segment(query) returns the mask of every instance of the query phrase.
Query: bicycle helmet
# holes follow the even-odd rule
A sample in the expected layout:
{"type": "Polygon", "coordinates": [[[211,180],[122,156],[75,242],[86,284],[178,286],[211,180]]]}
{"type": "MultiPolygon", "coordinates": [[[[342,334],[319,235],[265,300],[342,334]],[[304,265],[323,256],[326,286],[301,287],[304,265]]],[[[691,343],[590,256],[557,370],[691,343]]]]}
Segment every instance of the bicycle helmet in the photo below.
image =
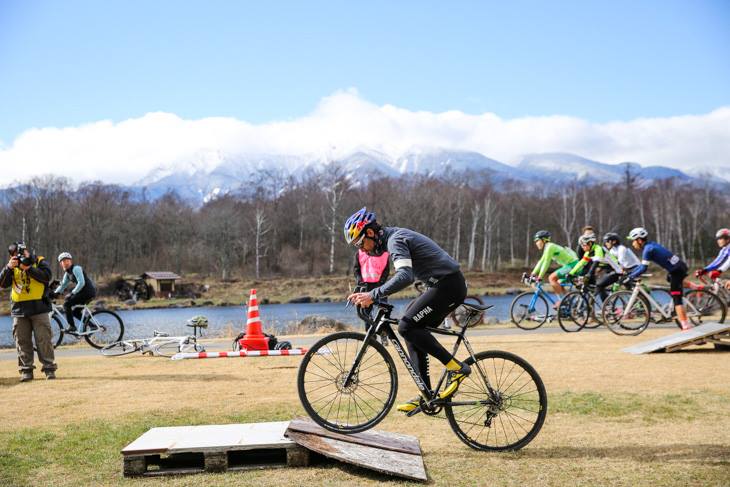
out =
{"type": "Polygon", "coordinates": [[[615,244],[619,244],[620,242],[620,237],[617,233],[613,232],[608,232],[610,233],[606,233],[603,237],[603,242],[612,242],[615,244]]]}
{"type": "Polygon", "coordinates": [[[209,324],[207,317],[200,315],[198,315],[188,320],[188,326],[203,328],[207,328],[209,324]]]}
{"type": "Polygon", "coordinates": [[[73,259],[72,255],[68,252],[62,252],[62,253],[58,255],[57,261],[60,263],[62,260],[67,259],[73,259]]]}
{"type": "Polygon", "coordinates": [[[359,239],[361,235],[367,226],[375,222],[376,220],[375,213],[367,211],[365,206],[347,219],[344,226],[344,231],[345,239],[348,244],[351,244],[359,239]]]}
{"type": "Polygon", "coordinates": [[[723,238],[728,239],[730,239],[730,229],[726,228],[722,228],[716,232],[715,237],[717,239],[723,238]]]}
{"type": "Polygon", "coordinates": [[[539,230],[541,231],[536,232],[534,236],[534,241],[541,240],[549,241],[551,238],[551,234],[549,231],[543,230],[539,230]]]}
{"type": "Polygon", "coordinates": [[[632,229],[627,238],[630,240],[635,240],[640,238],[645,240],[648,236],[648,232],[645,228],[641,227],[637,227],[633,229],[632,229]]]}
{"type": "Polygon", "coordinates": [[[581,246],[584,245],[591,243],[595,243],[596,241],[596,235],[594,234],[584,234],[586,235],[582,235],[579,239],[579,243],[581,246]]]}

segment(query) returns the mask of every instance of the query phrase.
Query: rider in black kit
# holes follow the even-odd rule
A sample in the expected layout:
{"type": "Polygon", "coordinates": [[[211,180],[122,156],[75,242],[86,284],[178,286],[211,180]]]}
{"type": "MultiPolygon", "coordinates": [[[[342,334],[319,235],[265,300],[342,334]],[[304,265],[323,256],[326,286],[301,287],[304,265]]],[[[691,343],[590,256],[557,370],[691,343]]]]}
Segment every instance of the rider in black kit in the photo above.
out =
{"type": "MultiPolygon", "coordinates": [[[[426,327],[436,327],[457,307],[462,303],[466,295],[466,283],[458,263],[431,239],[412,230],[395,227],[382,227],[376,222],[374,214],[363,208],[348,219],[345,225],[345,235],[347,242],[375,255],[388,251],[395,270],[394,275],[381,286],[369,292],[351,294],[348,299],[359,306],[368,307],[374,302],[410,286],[416,278],[426,283],[428,289],[411,303],[400,321],[398,330],[407,343],[411,360],[430,391],[431,385],[428,370],[428,355],[434,356],[450,371],[448,383],[439,397],[446,398],[452,395],[471,371],[469,365],[460,362],[436,340],[426,327]]],[[[419,397],[397,406],[399,411],[408,412],[418,407],[419,397]]]]}

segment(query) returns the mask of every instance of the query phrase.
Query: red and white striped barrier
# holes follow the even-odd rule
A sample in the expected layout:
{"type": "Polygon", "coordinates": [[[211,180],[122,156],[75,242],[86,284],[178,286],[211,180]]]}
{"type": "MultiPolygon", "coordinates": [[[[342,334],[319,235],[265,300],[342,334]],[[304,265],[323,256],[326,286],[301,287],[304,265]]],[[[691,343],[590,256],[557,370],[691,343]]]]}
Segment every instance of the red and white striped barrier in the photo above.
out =
{"type": "Polygon", "coordinates": [[[260,357],[265,356],[287,356],[304,355],[308,350],[301,347],[289,350],[246,350],[234,351],[212,352],[192,352],[188,353],[184,352],[178,353],[172,356],[172,360],[193,359],[218,358],[260,357]]]}

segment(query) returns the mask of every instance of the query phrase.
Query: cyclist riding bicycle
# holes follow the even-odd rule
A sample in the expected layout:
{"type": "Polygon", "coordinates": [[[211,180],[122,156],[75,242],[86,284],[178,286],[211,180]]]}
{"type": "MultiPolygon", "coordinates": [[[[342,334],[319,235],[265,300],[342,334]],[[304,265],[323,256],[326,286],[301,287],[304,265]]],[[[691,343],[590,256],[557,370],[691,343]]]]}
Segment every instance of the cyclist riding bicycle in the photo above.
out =
{"type": "MultiPolygon", "coordinates": [[[[555,293],[559,297],[565,293],[560,281],[565,281],[568,275],[578,262],[578,257],[572,249],[551,242],[551,235],[549,231],[541,230],[534,235],[534,240],[538,249],[543,251],[542,256],[531,273],[531,277],[537,281],[541,280],[547,272],[552,262],[555,261],[560,267],[549,275],[549,281],[555,293]]],[[[559,301],[554,307],[557,309],[559,305],[559,301]]]]}
{"type": "Polygon", "coordinates": [[[61,282],[54,292],[58,295],[62,294],[71,283],[75,285],[64,301],[64,308],[69,326],[68,332],[77,332],[74,319],[74,315],[80,319],[82,310],[78,309],[74,310],[74,306],[87,304],[96,297],[96,287],[94,283],[87,275],[81,266],[74,264],[72,255],[68,252],[62,252],[58,257],[58,261],[65,272],[61,282]]]}
{"type": "MultiPolygon", "coordinates": [[[[364,207],[346,220],[344,228],[345,238],[348,243],[372,255],[382,255],[387,249],[395,270],[394,275],[385,283],[369,292],[357,292],[348,296],[348,300],[364,308],[371,306],[374,302],[408,287],[418,278],[429,287],[426,291],[410,303],[400,320],[398,330],[407,343],[410,358],[428,390],[432,389],[428,368],[428,355],[433,356],[446,366],[449,373],[448,382],[439,396],[445,399],[454,394],[463,380],[472,372],[469,365],[459,361],[435,339],[426,327],[437,327],[466,297],[466,284],[458,263],[431,239],[412,230],[396,227],[383,227],[376,220],[375,215],[364,207]]],[[[419,406],[419,396],[397,406],[398,411],[409,412],[419,406]]]]}
{"type": "Polygon", "coordinates": [[[715,238],[718,246],[721,249],[718,255],[712,263],[705,267],[696,271],[694,276],[699,277],[705,274],[709,273],[709,277],[713,280],[718,278],[721,274],[730,268],[730,229],[726,228],[722,228],[716,232],[715,238]]]}
{"type": "Polygon", "coordinates": [[[602,258],[594,257],[594,261],[601,261],[612,269],[599,278],[596,283],[596,293],[604,300],[608,295],[607,288],[618,282],[621,277],[631,273],[641,263],[634,253],[621,243],[620,237],[617,233],[609,232],[603,236],[604,245],[608,252],[608,256],[602,258]]]}
{"type": "Polygon", "coordinates": [[[693,328],[689,322],[683,302],[683,282],[688,273],[687,265],[676,255],[656,242],[648,240],[648,231],[640,226],[632,230],[627,238],[632,241],[632,246],[637,250],[642,250],[642,259],[640,265],[630,273],[628,279],[632,280],[638,278],[648,269],[648,266],[652,261],[668,271],[667,278],[670,284],[670,294],[674,303],[677,316],[683,331],[693,328]]]}
{"type": "Polygon", "coordinates": [[[604,248],[596,243],[597,239],[595,233],[585,233],[579,239],[579,244],[583,252],[583,256],[571,270],[568,275],[571,277],[581,275],[587,276],[586,282],[590,284],[594,282],[596,273],[600,270],[602,275],[608,264],[604,263],[605,252],[604,248]]]}

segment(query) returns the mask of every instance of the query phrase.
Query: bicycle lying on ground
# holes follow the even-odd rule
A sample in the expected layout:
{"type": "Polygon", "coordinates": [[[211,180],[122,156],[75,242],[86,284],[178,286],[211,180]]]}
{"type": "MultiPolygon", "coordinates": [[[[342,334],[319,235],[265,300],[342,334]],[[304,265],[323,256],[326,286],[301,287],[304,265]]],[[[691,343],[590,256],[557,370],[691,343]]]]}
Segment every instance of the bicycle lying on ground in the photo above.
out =
{"type": "MultiPolygon", "coordinates": [[[[512,302],[510,308],[510,313],[511,321],[520,328],[527,330],[533,330],[538,328],[547,322],[552,322],[556,317],[557,312],[553,313],[557,301],[547,292],[543,288],[541,282],[533,280],[524,272],[521,278],[521,282],[533,288],[533,290],[524,292],[517,295],[512,302]]],[[[573,284],[568,284],[569,289],[573,284]]]]}
{"type": "Polygon", "coordinates": [[[459,331],[427,327],[430,332],[457,338],[452,352],[455,356],[463,342],[468,356],[465,361],[473,370],[451,397],[440,399],[438,394],[446,384],[447,372],[445,368],[433,392],[428,390],[406,353],[392,327],[399,322],[390,316],[394,306],[376,302],[377,312],[374,320],[358,306],[358,317],[370,325],[366,334],[354,332],[340,332],[329,335],[316,342],[305,355],[299,369],[297,383],[299,396],[305,410],[316,423],[328,430],[343,433],[357,433],[373,427],[385,418],[394,403],[398,388],[398,375],[392,356],[375,338],[379,335],[387,337],[421,393],[420,405],[406,416],[412,416],[421,412],[431,416],[438,415],[443,409],[452,429],[459,439],[474,449],[499,451],[520,449],[529,443],[541,430],[547,411],[547,394],[541,378],[532,366],[523,359],[511,353],[502,351],[486,351],[475,353],[466,336],[467,329],[481,319],[483,312],[492,307],[468,303],[461,305],[473,319],[460,322],[459,331]]]}
{"type": "Polygon", "coordinates": [[[120,356],[138,352],[155,356],[171,357],[176,354],[182,352],[205,352],[204,346],[197,344],[197,338],[202,335],[202,329],[208,325],[188,324],[186,326],[192,327],[194,332],[193,336],[169,336],[169,334],[160,332],[155,330],[152,338],[122,340],[108,345],[101,349],[101,354],[107,356],[120,356]]]}
{"type": "Polygon", "coordinates": [[[124,332],[124,325],[122,320],[115,312],[99,308],[90,309],[88,305],[78,305],[73,307],[74,310],[82,309],[77,331],[70,331],[64,308],[53,302],[51,315],[52,341],[54,348],[60,345],[66,336],[72,336],[77,339],[84,338],[92,347],[100,349],[109,344],[122,339],[124,332]]]}
{"type": "MultiPolygon", "coordinates": [[[[624,290],[618,291],[610,295],[605,301],[602,308],[603,319],[609,329],[619,335],[637,335],[643,332],[651,322],[658,323],[666,323],[674,321],[679,325],[674,306],[671,300],[662,305],[658,303],[646,286],[641,285],[641,279],[636,279],[632,291],[624,290]]],[[[689,321],[696,327],[706,322],[724,322],[727,310],[724,302],[715,294],[709,291],[697,289],[689,291],[684,294],[683,301],[689,321]]],[[[649,277],[650,273],[643,276],[649,277]]]]}

